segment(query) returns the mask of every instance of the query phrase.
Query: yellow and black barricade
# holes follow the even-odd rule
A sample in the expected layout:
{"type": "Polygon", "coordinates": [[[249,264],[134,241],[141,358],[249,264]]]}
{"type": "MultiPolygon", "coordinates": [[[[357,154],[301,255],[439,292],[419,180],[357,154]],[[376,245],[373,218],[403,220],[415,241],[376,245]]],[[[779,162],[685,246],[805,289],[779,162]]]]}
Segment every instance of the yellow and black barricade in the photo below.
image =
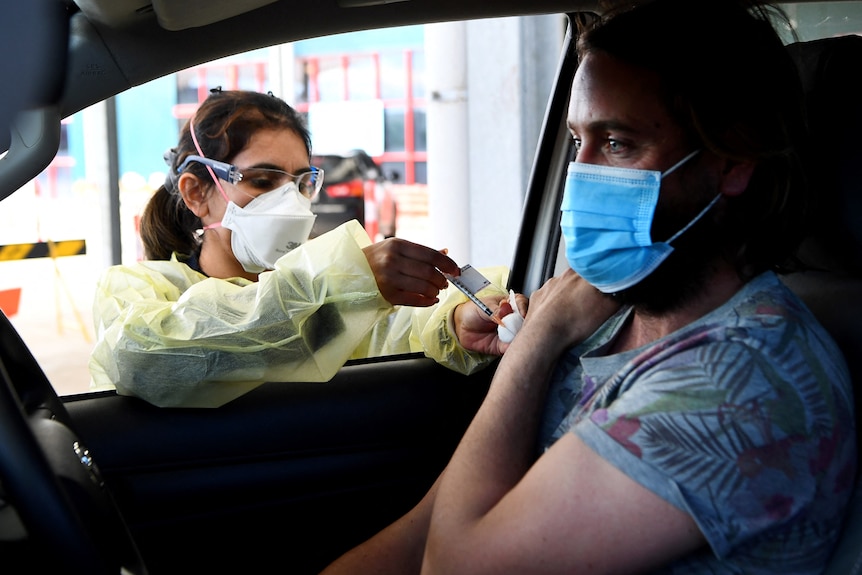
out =
{"type": "Polygon", "coordinates": [[[47,257],[56,257],[82,255],[86,254],[86,244],[85,240],[62,240],[58,241],[12,244],[4,245],[0,246],[0,261],[19,260],[23,259],[47,257]]]}
{"type": "MultiPolygon", "coordinates": [[[[57,257],[80,255],[86,254],[86,240],[65,240],[55,241],[49,240],[42,242],[0,245],[0,261],[7,261],[49,257],[52,258],[55,276],[55,292],[57,325],[59,333],[63,333],[63,321],[61,311],[61,287],[68,299],[83,336],[87,343],[91,341],[84,319],[75,305],[72,295],[60,272],[57,262],[57,257]]],[[[21,288],[14,288],[0,293],[0,308],[8,318],[18,313],[18,306],[22,292],[21,288]]]]}

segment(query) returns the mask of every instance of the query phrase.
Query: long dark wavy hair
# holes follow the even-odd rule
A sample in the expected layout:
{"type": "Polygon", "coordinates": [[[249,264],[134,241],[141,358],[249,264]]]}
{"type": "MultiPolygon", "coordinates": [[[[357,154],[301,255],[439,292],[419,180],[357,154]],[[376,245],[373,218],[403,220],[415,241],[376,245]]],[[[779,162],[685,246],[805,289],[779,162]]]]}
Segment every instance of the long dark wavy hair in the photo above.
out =
{"type": "Polygon", "coordinates": [[[776,30],[794,34],[786,16],[777,8],[755,0],[649,0],[620,7],[611,5],[601,17],[581,25],[577,49],[581,60],[589,51],[599,50],[637,67],[654,72],[660,80],[666,109],[691,137],[693,149],[707,149],[720,157],[757,163],[747,189],[739,196],[727,198],[721,225],[721,251],[744,280],[768,269],[787,272],[797,263],[793,255],[799,243],[809,202],[803,159],[807,140],[803,94],[796,68],[776,30]]]}

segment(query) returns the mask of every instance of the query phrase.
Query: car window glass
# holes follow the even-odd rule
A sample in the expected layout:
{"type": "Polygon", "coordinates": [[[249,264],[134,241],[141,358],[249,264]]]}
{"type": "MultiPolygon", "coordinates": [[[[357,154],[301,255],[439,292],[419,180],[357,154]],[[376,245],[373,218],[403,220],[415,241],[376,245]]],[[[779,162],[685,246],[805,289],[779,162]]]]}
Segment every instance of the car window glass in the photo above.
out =
{"type": "MultiPolygon", "coordinates": [[[[852,34],[857,35],[862,34],[862,2],[818,2],[816,3],[807,3],[785,4],[783,7],[796,29],[799,41],[807,41],[835,36],[852,34]]],[[[789,42],[794,40],[790,35],[786,35],[785,40],[789,42]]]]}
{"type": "MultiPolygon", "coordinates": [[[[137,231],[141,209],[166,176],[162,153],[175,143],[178,131],[213,87],[274,92],[298,109],[317,130],[313,130],[314,152],[327,173],[325,183],[341,187],[332,191],[333,203],[353,198],[361,207],[365,226],[375,241],[391,235],[449,251],[459,264],[477,267],[510,264],[518,231],[524,192],[565,29],[565,17],[555,15],[421,26],[342,35],[262,49],[211,62],[143,84],[64,120],[60,152],[46,171],[4,203],[1,244],[24,246],[25,254],[3,262],[0,302],[61,396],[88,391],[87,359],[96,337],[91,311],[96,276],[111,263],[132,263],[144,257],[137,231]],[[536,52],[527,35],[518,33],[526,24],[544,27],[547,48],[536,52]],[[107,192],[115,169],[120,206],[112,206],[107,192]],[[462,45],[461,62],[454,61],[440,46],[462,45]],[[499,37],[525,38],[500,50],[499,37]],[[339,136],[327,141],[328,131],[339,136]]],[[[319,221],[334,205],[324,205],[325,194],[318,195],[319,221]]]]}

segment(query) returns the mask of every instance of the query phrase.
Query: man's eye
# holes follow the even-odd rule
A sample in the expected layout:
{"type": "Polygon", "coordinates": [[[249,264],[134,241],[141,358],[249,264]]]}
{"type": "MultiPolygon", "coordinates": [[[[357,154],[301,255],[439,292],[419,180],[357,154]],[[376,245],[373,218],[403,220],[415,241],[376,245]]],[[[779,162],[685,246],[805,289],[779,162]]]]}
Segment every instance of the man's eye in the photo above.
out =
{"type": "Polygon", "coordinates": [[[613,153],[622,151],[624,149],[624,145],[620,142],[616,140],[612,139],[608,139],[607,144],[609,151],[613,153]]]}

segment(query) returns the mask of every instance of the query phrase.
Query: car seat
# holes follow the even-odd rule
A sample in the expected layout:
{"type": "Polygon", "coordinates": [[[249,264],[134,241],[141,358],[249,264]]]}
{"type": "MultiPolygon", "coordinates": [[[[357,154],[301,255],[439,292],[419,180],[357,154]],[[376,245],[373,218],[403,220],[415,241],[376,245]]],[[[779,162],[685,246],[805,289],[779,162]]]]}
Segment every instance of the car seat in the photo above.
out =
{"type": "MultiPolygon", "coordinates": [[[[813,269],[786,275],[782,278],[805,302],[838,343],[846,359],[854,386],[857,419],[862,412],[862,393],[855,387],[862,384],[862,251],[862,97],[862,89],[857,78],[862,61],[862,36],[844,36],[791,44],[788,49],[799,70],[806,101],[810,135],[811,184],[813,193],[814,208],[807,223],[809,228],[799,251],[799,259],[813,269]]],[[[856,484],[842,538],[825,572],[829,575],[845,575],[862,574],[862,470],[857,470],[856,484]]],[[[856,432],[859,439],[861,430],[857,424],[856,432]]]]}

